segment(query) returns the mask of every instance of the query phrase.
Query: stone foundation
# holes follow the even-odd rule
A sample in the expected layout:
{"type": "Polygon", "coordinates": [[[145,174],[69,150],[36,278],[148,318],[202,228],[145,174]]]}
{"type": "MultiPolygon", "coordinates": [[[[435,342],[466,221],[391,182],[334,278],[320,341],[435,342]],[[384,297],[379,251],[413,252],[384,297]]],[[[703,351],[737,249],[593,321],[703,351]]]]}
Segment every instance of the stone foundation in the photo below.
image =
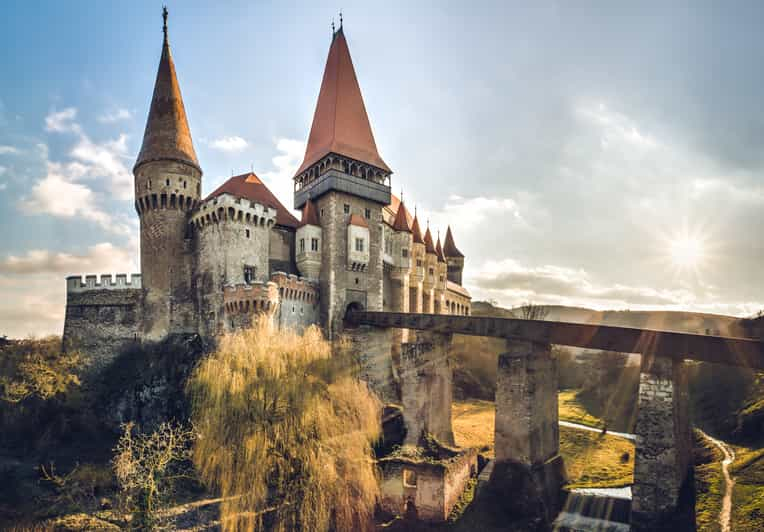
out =
{"type": "Polygon", "coordinates": [[[694,530],[694,485],[692,455],[692,439],[688,413],[688,395],[686,370],[683,362],[669,359],[659,359],[643,355],[640,379],[638,410],[635,430],[637,438],[636,442],[632,513],[632,530],[638,531],[669,530],[694,530]]]}

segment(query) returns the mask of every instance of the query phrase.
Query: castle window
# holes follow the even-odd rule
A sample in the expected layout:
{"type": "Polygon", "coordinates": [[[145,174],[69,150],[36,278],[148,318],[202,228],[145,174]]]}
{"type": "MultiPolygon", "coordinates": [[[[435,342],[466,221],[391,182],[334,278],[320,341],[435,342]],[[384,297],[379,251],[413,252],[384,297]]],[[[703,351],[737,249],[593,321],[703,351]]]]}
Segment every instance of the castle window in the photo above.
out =
{"type": "Polygon", "coordinates": [[[344,203],[343,208],[345,214],[349,214],[350,212],[350,206],[349,204],[345,204],[344,203]]]}
{"type": "Polygon", "coordinates": [[[250,284],[255,281],[255,276],[256,270],[255,266],[245,265],[244,268],[244,279],[245,283],[250,284]]]}
{"type": "Polygon", "coordinates": [[[371,218],[371,210],[368,208],[366,208],[365,211],[365,218],[368,220],[372,219],[371,218]]]}
{"type": "Polygon", "coordinates": [[[433,268],[429,268],[429,274],[431,277],[434,276],[434,270],[433,268]]]}
{"type": "Polygon", "coordinates": [[[359,252],[363,252],[364,250],[364,239],[362,238],[356,238],[355,241],[355,251],[359,252]]]}
{"type": "Polygon", "coordinates": [[[407,258],[408,256],[408,249],[406,248],[402,248],[401,252],[401,256],[404,258],[407,258]]]}
{"type": "Polygon", "coordinates": [[[301,239],[300,240],[300,252],[303,253],[305,252],[305,239],[303,238],[301,239]]]}
{"type": "Polygon", "coordinates": [[[315,238],[312,238],[311,241],[311,251],[317,252],[319,249],[319,239],[315,238]]]}
{"type": "Polygon", "coordinates": [[[250,238],[250,231],[249,229],[245,229],[246,237],[246,238],[250,238]]]}
{"type": "Polygon", "coordinates": [[[184,180],[183,183],[183,187],[184,189],[187,188],[187,181],[184,180]]]}
{"type": "Polygon", "coordinates": [[[149,179],[147,183],[147,189],[150,190],[151,188],[151,180],[149,179]]]}
{"type": "Polygon", "coordinates": [[[166,181],[166,186],[170,186],[170,181],[168,178],[166,181]]]}
{"type": "Polygon", "coordinates": [[[421,259],[417,259],[416,263],[417,267],[422,267],[422,261],[421,259]]]}
{"type": "Polygon", "coordinates": [[[320,210],[320,217],[323,217],[324,215],[324,210],[322,207],[320,210]]]}
{"type": "Polygon", "coordinates": [[[296,309],[295,310],[295,306],[292,306],[292,313],[295,313],[296,309]]]}

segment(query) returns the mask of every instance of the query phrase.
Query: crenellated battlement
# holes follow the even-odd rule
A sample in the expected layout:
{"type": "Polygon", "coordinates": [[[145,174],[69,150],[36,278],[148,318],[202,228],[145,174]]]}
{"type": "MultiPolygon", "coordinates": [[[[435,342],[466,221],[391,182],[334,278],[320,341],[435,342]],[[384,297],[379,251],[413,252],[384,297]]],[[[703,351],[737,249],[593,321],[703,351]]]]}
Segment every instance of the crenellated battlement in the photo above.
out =
{"type": "Polygon", "coordinates": [[[191,217],[191,223],[201,230],[207,225],[219,223],[225,221],[235,221],[256,227],[270,228],[276,221],[277,210],[273,207],[261,204],[250,200],[237,197],[226,193],[201,203],[191,217]]]}
{"type": "Polygon", "coordinates": [[[275,310],[278,304],[279,296],[278,286],[273,282],[269,281],[267,282],[259,282],[248,284],[242,284],[232,285],[224,287],[224,305],[228,313],[241,313],[264,312],[275,310]]]}
{"type": "Polygon", "coordinates": [[[271,281],[278,286],[280,298],[285,299],[303,301],[311,303],[317,302],[319,298],[319,289],[317,284],[304,277],[282,272],[274,272],[271,276],[271,281]]]}
{"type": "Polygon", "coordinates": [[[142,288],[142,279],[141,274],[131,274],[128,282],[128,274],[116,274],[115,279],[113,279],[111,274],[101,274],[99,283],[98,279],[98,275],[74,276],[66,277],[67,293],[79,293],[94,290],[109,290],[138,289],[142,288]]]}

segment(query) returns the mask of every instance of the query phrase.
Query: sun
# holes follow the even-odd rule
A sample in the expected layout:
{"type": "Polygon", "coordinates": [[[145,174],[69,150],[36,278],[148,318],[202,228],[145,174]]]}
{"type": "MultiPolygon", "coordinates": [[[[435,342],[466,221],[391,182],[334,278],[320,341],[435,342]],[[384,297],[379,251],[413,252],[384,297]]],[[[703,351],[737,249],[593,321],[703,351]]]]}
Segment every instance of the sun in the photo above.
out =
{"type": "Polygon", "coordinates": [[[686,235],[678,235],[669,241],[669,253],[672,264],[679,270],[697,270],[702,264],[705,258],[705,245],[701,237],[684,234],[686,235]]]}

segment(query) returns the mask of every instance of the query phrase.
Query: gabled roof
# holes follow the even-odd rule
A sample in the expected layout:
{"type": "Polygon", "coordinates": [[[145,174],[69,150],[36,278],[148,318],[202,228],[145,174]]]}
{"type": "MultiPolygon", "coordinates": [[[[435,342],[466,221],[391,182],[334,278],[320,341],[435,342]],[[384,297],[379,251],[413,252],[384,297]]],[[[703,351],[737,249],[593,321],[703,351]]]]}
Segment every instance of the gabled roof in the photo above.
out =
{"type": "Polygon", "coordinates": [[[415,214],[412,226],[413,239],[413,243],[418,244],[424,244],[424,240],[423,240],[421,231],[416,214],[415,214]]]}
{"type": "Polygon", "coordinates": [[[274,208],[277,212],[276,223],[283,226],[294,228],[298,227],[300,223],[291,213],[273,194],[259,178],[254,173],[251,172],[232,177],[211,193],[205,200],[209,200],[225,193],[241,198],[274,208]]]}
{"type": "Polygon", "coordinates": [[[148,162],[161,160],[182,162],[190,165],[201,171],[195,152],[183,102],[170,49],[165,24],[163,45],[152,98],[141,148],[134,168],[148,162]]]}
{"type": "Polygon", "coordinates": [[[439,235],[438,234],[437,241],[435,247],[436,254],[438,258],[438,262],[446,262],[446,260],[442,250],[441,243],[439,235]]]}
{"type": "Polygon", "coordinates": [[[406,232],[411,233],[412,231],[408,221],[409,217],[407,211],[403,202],[399,202],[399,206],[392,227],[395,231],[402,232],[406,232]]]}
{"type": "Polygon", "coordinates": [[[316,209],[314,204],[309,198],[303,206],[302,215],[302,219],[299,224],[299,228],[303,226],[308,225],[320,226],[316,209]]]}
{"type": "Polygon", "coordinates": [[[446,257],[459,257],[463,258],[465,256],[456,248],[450,226],[448,226],[444,243],[443,250],[446,257]]]}
{"type": "Polygon", "coordinates": [[[378,153],[376,145],[343,30],[341,27],[333,36],[326,63],[324,73],[303,162],[296,174],[300,173],[329,153],[336,153],[374,166],[388,172],[392,172],[378,153]]]}
{"type": "Polygon", "coordinates": [[[434,246],[432,237],[429,226],[428,226],[425,233],[424,239],[425,249],[426,253],[431,254],[437,254],[434,246]]]}
{"type": "Polygon", "coordinates": [[[349,220],[348,225],[354,225],[362,227],[368,228],[369,226],[365,218],[362,216],[358,214],[352,214],[349,220]]]}

